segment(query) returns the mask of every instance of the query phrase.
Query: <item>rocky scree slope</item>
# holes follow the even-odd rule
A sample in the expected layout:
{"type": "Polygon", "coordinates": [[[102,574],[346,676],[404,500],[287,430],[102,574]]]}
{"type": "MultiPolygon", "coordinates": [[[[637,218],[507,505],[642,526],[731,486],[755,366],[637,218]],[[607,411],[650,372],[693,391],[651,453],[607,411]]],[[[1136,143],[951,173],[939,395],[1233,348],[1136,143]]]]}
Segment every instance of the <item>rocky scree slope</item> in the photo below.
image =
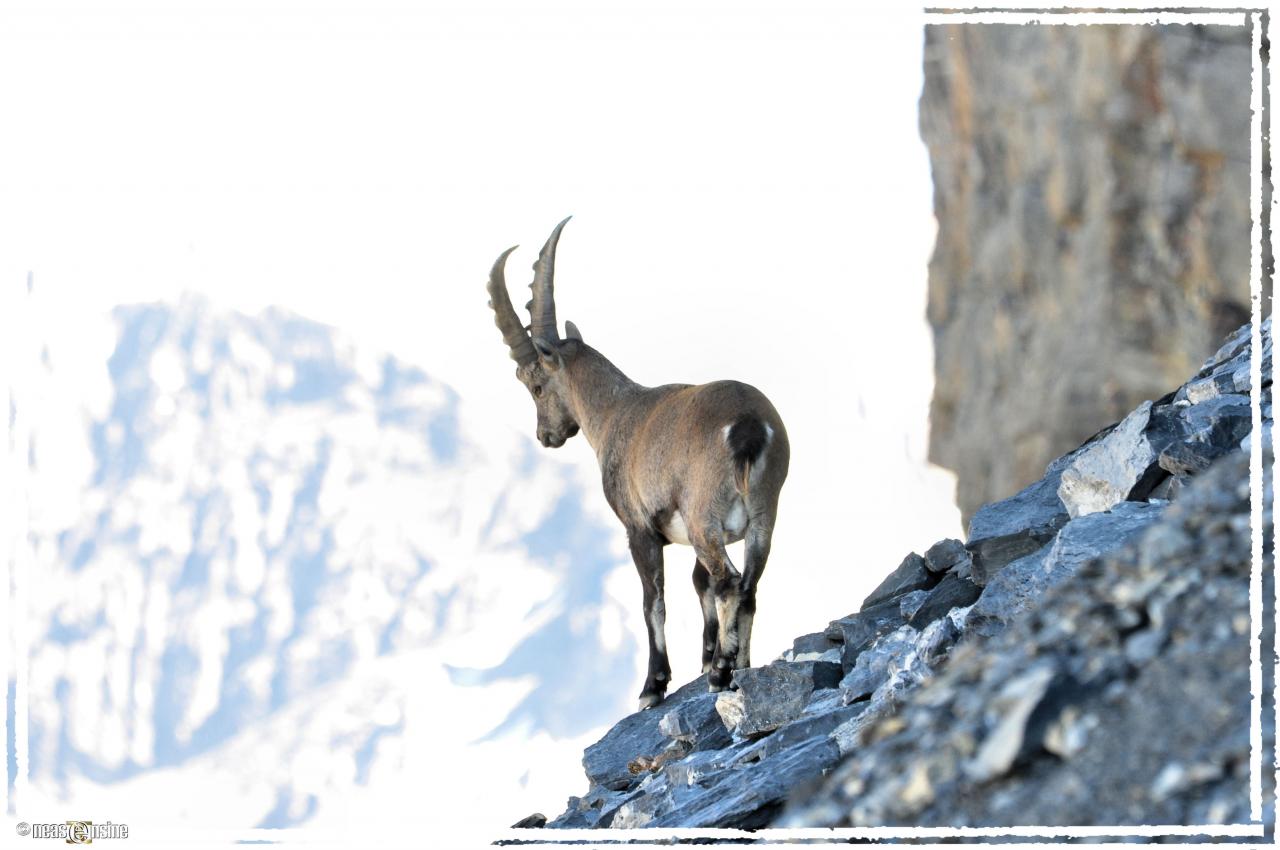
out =
{"type": "MultiPolygon", "coordinates": [[[[736,671],[733,691],[708,694],[704,675],[674,692],[659,706],[623,719],[583,755],[589,789],[547,827],[701,827],[1197,823],[1248,820],[1250,502],[1248,477],[1251,431],[1250,326],[1236,331],[1190,382],[1155,402],[1148,402],[1049,466],[1043,478],[1010,498],[981,507],[972,519],[967,542],[945,540],[907,557],[854,612],[794,641],[792,648],[768,666],[736,671]]],[[[1269,319],[1263,325],[1262,422],[1269,467],[1272,344],[1269,319]]],[[[1270,539],[1270,505],[1263,518],[1270,539]]],[[[519,826],[543,823],[534,815],[519,826]]]]}

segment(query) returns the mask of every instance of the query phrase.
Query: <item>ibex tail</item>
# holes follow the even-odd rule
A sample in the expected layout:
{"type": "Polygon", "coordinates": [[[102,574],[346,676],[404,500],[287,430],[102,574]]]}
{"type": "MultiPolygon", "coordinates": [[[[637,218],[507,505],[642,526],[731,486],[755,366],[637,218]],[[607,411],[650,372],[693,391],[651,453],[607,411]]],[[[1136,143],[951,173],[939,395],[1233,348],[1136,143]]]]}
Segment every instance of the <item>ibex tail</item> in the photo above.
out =
{"type": "Polygon", "coordinates": [[[727,429],[726,441],[734,461],[735,483],[744,500],[749,496],[750,476],[751,467],[761,456],[767,447],[771,437],[770,430],[760,418],[752,413],[739,418],[727,429]]]}

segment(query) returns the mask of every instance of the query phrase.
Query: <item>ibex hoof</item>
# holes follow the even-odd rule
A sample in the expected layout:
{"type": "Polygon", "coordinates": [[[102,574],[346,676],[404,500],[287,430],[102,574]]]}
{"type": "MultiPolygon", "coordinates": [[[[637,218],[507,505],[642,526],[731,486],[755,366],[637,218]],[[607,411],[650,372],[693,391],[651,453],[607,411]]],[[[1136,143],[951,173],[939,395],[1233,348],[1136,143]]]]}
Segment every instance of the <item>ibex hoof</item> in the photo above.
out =
{"type": "Polygon", "coordinates": [[[716,667],[710,671],[708,678],[709,688],[710,692],[719,692],[724,690],[730,685],[732,676],[732,669],[727,667],[716,667]]]}
{"type": "Polygon", "coordinates": [[[660,692],[645,692],[640,696],[638,704],[638,711],[643,711],[653,707],[661,703],[665,697],[664,693],[660,692]]]}

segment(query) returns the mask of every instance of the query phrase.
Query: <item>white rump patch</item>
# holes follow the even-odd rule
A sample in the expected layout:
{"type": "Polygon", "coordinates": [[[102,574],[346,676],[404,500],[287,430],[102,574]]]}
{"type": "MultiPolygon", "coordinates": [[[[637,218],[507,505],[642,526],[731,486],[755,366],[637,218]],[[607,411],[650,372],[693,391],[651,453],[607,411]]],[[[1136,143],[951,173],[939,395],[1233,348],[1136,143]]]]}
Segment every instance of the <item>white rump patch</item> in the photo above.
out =
{"type": "Polygon", "coordinates": [[[743,537],[748,524],[748,516],[744,502],[741,498],[736,498],[733,502],[725,516],[723,522],[724,535],[726,542],[735,542],[743,537]]]}

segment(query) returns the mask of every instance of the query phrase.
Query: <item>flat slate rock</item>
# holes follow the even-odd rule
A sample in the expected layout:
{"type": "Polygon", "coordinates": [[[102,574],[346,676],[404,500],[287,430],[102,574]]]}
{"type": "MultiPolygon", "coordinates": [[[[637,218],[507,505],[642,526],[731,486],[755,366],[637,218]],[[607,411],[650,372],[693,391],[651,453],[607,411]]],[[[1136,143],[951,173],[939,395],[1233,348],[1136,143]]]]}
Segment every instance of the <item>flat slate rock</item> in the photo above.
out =
{"type": "MultiPolygon", "coordinates": [[[[1206,469],[1216,459],[1228,452],[1211,444],[1188,442],[1176,442],[1162,449],[1158,458],[1158,465],[1172,476],[1185,476],[1194,475],[1206,469]]],[[[1163,482],[1152,490],[1151,496],[1161,498],[1157,495],[1163,482]]]]}
{"type": "Polygon", "coordinates": [[[1086,561],[1116,550],[1133,540],[1161,515],[1164,505],[1159,503],[1122,502],[1108,512],[1090,514],[1074,519],[1062,529],[1052,543],[1006,567],[991,581],[973,606],[966,620],[966,628],[981,634],[991,635],[1003,630],[1006,625],[1021,614],[1050,587],[1065,581],[1086,561]]]}
{"type": "Polygon", "coordinates": [[[922,629],[931,622],[946,615],[955,608],[962,608],[975,602],[983,592],[981,588],[968,579],[951,572],[944,577],[941,583],[931,591],[928,596],[914,613],[906,621],[918,629],[922,629]]]}
{"type": "Polygon", "coordinates": [[[1233,449],[1252,429],[1252,414],[1249,395],[1228,394],[1181,409],[1182,415],[1190,442],[1209,445],[1227,451],[1233,449]]]}
{"type": "MultiPolygon", "coordinates": [[[[970,521],[966,546],[972,555],[972,580],[982,587],[1006,565],[1034,552],[1054,537],[1070,517],[1058,494],[1062,472],[1078,453],[1091,444],[1087,443],[1079,449],[1059,458],[1050,464],[1044,477],[1009,498],[982,506],[974,514],[970,521]]],[[[1103,431],[1095,440],[1108,433],[1103,431]]]]}
{"type": "Polygon", "coordinates": [[[837,687],[843,672],[839,664],[821,661],[807,661],[796,663],[779,662],[760,668],[749,668],[733,672],[733,682],[742,701],[741,715],[732,731],[739,736],[756,736],[776,729],[801,715],[815,690],[837,687]]]}
{"type": "Polygon", "coordinates": [[[766,826],[777,814],[788,795],[794,788],[819,778],[839,761],[840,754],[835,742],[826,736],[805,744],[790,748],[751,764],[738,766],[726,771],[727,776],[704,791],[696,787],[672,808],[644,824],[655,827],[703,828],[708,827],[752,829],[766,826]]]}
{"type": "Polygon", "coordinates": [[[825,632],[817,632],[798,637],[792,642],[792,647],[783,654],[782,660],[793,662],[797,661],[816,660],[825,653],[841,646],[842,634],[838,632],[829,635],[825,632]]]}
{"type": "Polygon", "coordinates": [[[658,728],[662,718],[670,711],[679,708],[684,702],[708,694],[707,676],[704,674],[670,694],[663,702],[653,708],[631,714],[616,724],[597,742],[584,751],[583,766],[590,783],[614,790],[626,789],[638,780],[627,768],[630,762],[641,756],[653,757],[666,748],[670,741],[658,728]]]}
{"type": "Polygon", "coordinates": [[[962,542],[956,539],[948,538],[936,543],[927,550],[924,556],[926,568],[932,573],[946,573],[972,557],[962,542]]]}
{"type": "Polygon", "coordinates": [[[863,601],[861,610],[865,610],[886,601],[920,589],[925,589],[937,583],[937,577],[927,568],[924,558],[913,552],[906,556],[897,569],[884,579],[863,601]]]}

